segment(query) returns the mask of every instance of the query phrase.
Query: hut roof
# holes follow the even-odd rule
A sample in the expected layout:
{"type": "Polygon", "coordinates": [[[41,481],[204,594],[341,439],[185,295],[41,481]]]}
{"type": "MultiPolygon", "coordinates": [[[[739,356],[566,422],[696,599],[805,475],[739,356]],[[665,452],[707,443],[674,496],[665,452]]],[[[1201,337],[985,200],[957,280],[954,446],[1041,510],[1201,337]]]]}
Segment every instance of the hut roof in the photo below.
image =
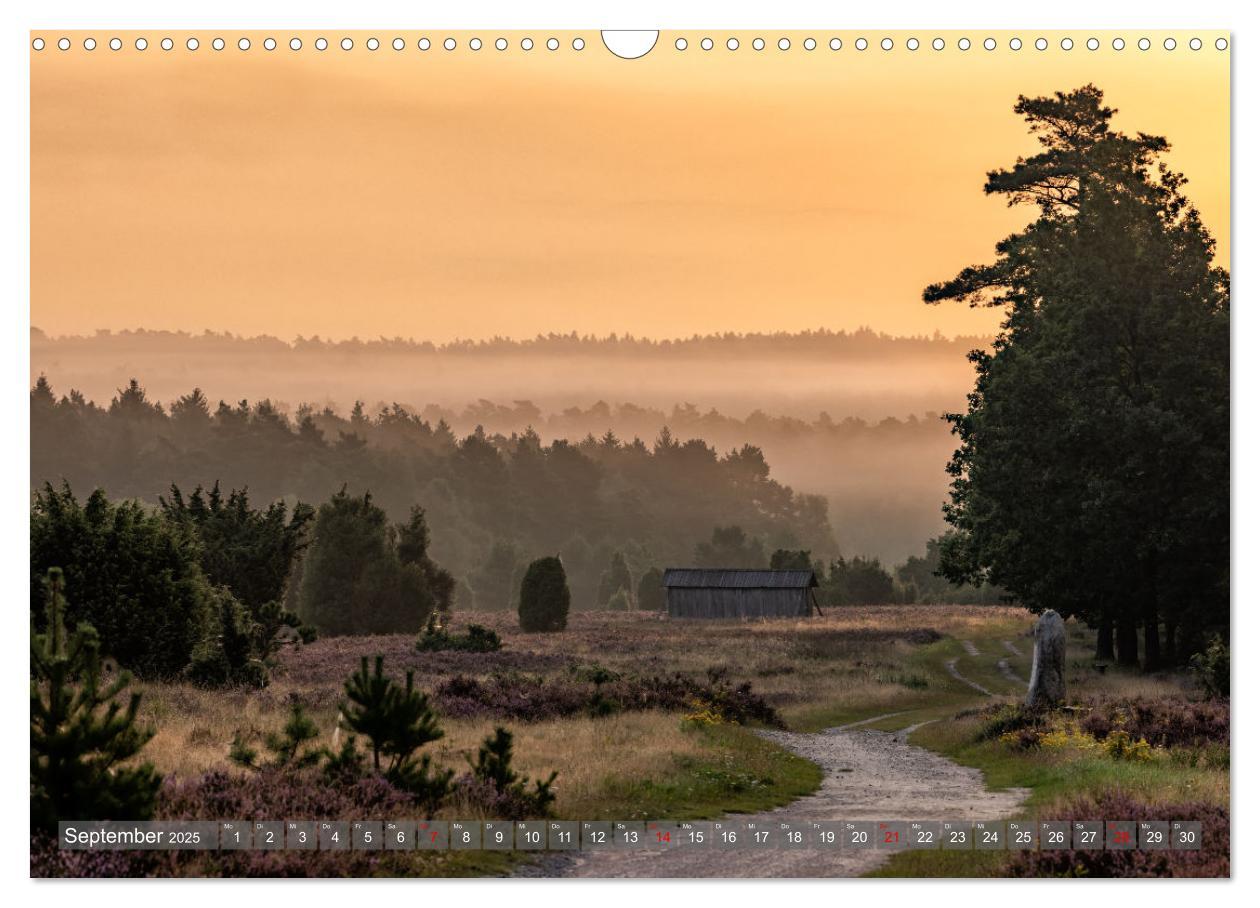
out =
{"type": "Polygon", "coordinates": [[[664,587],[683,588],[771,589],[801,589],[818,587],[818,582],[812,570],[705,569],[698,568],[666,568],[662,583],[664,587]]]}

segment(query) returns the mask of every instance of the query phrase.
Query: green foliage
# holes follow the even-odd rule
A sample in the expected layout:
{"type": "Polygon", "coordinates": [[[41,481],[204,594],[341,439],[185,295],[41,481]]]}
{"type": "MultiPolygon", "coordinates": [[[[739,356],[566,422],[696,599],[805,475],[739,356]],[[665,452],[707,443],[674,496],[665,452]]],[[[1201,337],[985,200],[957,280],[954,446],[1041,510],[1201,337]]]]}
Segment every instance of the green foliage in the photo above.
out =
{"type": "Polygon", "coordinates": [[[247,490],[231,490],[225,500],[216,481],[207,493],[200,484],[186,500],[178,485],[171,485],[169,498],[159,497],[160,508],[169,519],[192,524],[201,543],[200,560],[203,570],[212,583],[228,587],[235,597],[254,612],[267,603],[283,601],[286,585],[296,559],[305,548],[307,533],[315,514],[309,505],[298,503],[290,515],[284,501],[273,501],[264,511],[250,506],[247,490]]]}
{"type": "Polygon", "coordinates": [[[479,748],[476,760],[469,760],[475,780],[491,785],[501,796],[507,795],[516,803],[522,805],[527,815],[539,817],[547,816],[555,799],[552,787],[558,775],[554,770],[546,780],[535,780],[531,790],[529,777],[518,775],[511,767],[513,734],[502,727],[496,727],[493,734],[486,739],[479,748]]]}
{"type": "Polygon", "coordinates": [[[501,637],[494,631],[481,625],[469,624],[466,633],[461,635],[448,633],[432,616],[416,643],[416,649],[423,652],[444,651],[456,651],[482,653],[499,651],[502,647],[501,637]]]}
{"type": "Polygon", "coordinates": [[[597,605],[615,610],[629,610],[633,583],[630,571],[624,554],[619,551],[613,554],[610,564],[601,576],[597,600],[597,605]],[[623,594],[620,601],[615,605],[611,602],[619,593],[623,594]]]}
{"type": "Polygon", "coordinates": [[[67,623],[89,623],[99,636],[101,650],[143,678],[175,677],[189,662],[194,648],[213,629],[216,606],[214,591],[200,568],[197,537],[189,528],[163,518],[130,501],[111,503],[99,488],[81,506],[68,485],[56,489],[46,484],[33,498],[30,529],[31,613],[37,629],[43,629],[43,579],[49,568],[60,567],[75,596],[66,616],[67,623]]]}
{"type": "MultiPolygon", "coordinates": [[[[723,453],[704,441],[663,434],[656,444],[635,438],[582,438],[575,425],[566,426],[576,440],[541,443],[536,433],[511,431],[540,421],[537,410],[525,402],[507,408],[481,401],[459,416],[500,428],[456,437],[434,408],[422,414],[394,403],[340,415],[328,407],[299,404],[290,416],[267,401],[217,402],[197,390],[172,403],[168,414],[148,401],[140,386],[123,388],[116,405],[98,406],[74,391],[56,398],[46,378],[31,394],[31,486],[68,479],[74,488],[104,487],[111,496],[152,502],[173,482],[185,493],[185,506],[211,464],[224,492],[223,508],[230,510],[228,488],[248,488],[250,507],[259,514],[244,521],[249,534],[266,529],[251,565],[260,569],[280,565],[262,557],[294,522],[292,502],[324,502],[343,486],[355,497],[369,489],[390,523],[408,523],[412,504],[423,501],[435,542],[428,554],[457,577],[467,577],[477,610],[513,610],[527,559],[522,553],[559,553],[564,561],[575,608],[596,604],[600,579],[615,551],[624,553],[636,579],[646,565],[690,564],[697,540],[708,538],[715,526],[738,525],[752,538],[803,547],[826,559],[837,553],[824,497],[798,493],[772,479],[761,450],[745,444],[723,453]],[[281,523],[255,501],[291,503],[281,523]]],[[[712,422],[686,406],[669,415],[625,404],[616,418],[633,421],[681,419],[693,434],[714,432],[725,440],[759,433],[783,443],[809,432],[827,445],[857,433],[873,448],[888,430],[854,420],[813,424],[784,417],[712,422]]],[[[281,604],[305,617],[301,559],[290,573],[281,604]]],[[[214,577],[251,607],[262,600],[233,580],[214,577]]],[[[928,443],[934,429],[925,423],[905,426],[916,445],[928,443]]],[[[866,344],[866,333],[845,338],[801,337],[801,342],[866,344]]],[[[607,406],[599,404],[575,418],[608,424],[607,406]]],[[[422,616],[397,629],[414,634],[424,625],[422,616]]],[[[213,529],[237,520],[229,514],[207,521],[213,529]]],[[[138,331],[127,343],[149,344],[156,339],[138,331]]],[[[236,347],[238,340],[220,336],[214,343],[236,347]]],[[[313,541],[313,523],[307,521],[304,539],[313,541]]],[[[101,337],[93,341],[112,346],[119,339],[101,337]]],[[[164,335],[161,344],[184,342],[164,335]]],[[[779,344],[769,337],[751,343],[779,344]]]]}
{"type": "Polygon", "coordinates": [[[55,832],[59,819],[90,819],[141,820],[151,817],[161,780],[151,764],[133,762],[153,733],[135,725],[141,695],[132,693],[124,706],[119,699],[131,681],[125,670],[112,681],[103,680],[99,638],[91,626],[80,622],[72,634],[66,634],[65,577],[56,567],[45,573],[45,632],[32,631],[30,655],[30,725],[31,729],[30,816],[32,831],[55,832]]]}
{"type": "Polygon", "coordinates": [[[256,637],[252,646],[261,659],[269,657],[278,646],[277,633],[284,627],[301,627],[296,615],[283,609],[288,583],[300,554],[305,549],[314,512],[309,505],[298,503],[290,515],[283,501],[272,502],[264,511],[251,507],[246,490],[232,490],[225,501],[217,481],[207,493],[200,484],[186,500],[178,485],[172,484],[169,498],[159,497],[160,508],[168,519],[191,528],[199,541],[199,562],[210,583],[228,588],[247,610],[256,637]]]}
{"type": "Polygon", "coordinates": [[[742,568],[753,569],[766,567],[766,558],[763,545],[759,539],[748,537],[743,528],[734,525],[714,528],[710,541],[697,544],[694,557],[696,566],[707,568],[742,568]]]}
{"type": "Polygon", "coordinates": [[[956,531],[941,543],[941,571],[954,582],[999,584],[1036,612],[1050,608],[1105,629],[1114,623],[1119,661],[1137,663],[1137,626],[1145,626],[1148,668],[1161,664],[1160,622],[1185,640],[1228,622],[1230,481],[1229,274],[1213,264],[1215,244],[1182,190],[1186,180],[1160,163],[1167,141],[1141,132],[1132,137],[1114,130],[1100,90],[1087,86],[1051,97],[1020,98],[1015,108],[1042,146],[1039,153],[990,174],[984,191],[1037,207],[1038,219],[1000,242],[994,263],[965,268],[953,280],[926,288],[925,302],[952,300],[1002,307],[1006,316],[992,352],[973,351],[977,379],[965,413],[948,416],[960,443],[948,468],[952,483],[945,517],[956,531]]]}
{"type": "Polygon", "coordinates": [[[512,604],[517,567],[520,561],[519,553],[513,544],[500,540],[494,540],[483,562],[469,575],[469,583],[472,588],[476,609],[492,611],[508,610],[512,604]]]}
{"type": "Polygon", "coordinates": [[[893,578],[881,564],[879,559],[855,556],[847,560],[841,557],[833,561],[825,578],[820,578],[820,597],[826,605],[858,605],[887,604],[899,601],[893,578]]]}
{"type": "Polygon", "coordinates": [[[239,734],[234,737],[228,757],[236,764],[253,769],[302,769],[316,765],[328,754],[323,748],[307,746],[318,737],[318,728],[299,703],[291,707],[290,716],[279,733],[267,734],[265,744],[272,757],[267,763],[259,763],[257,750],[246,744],[239,734]]]}
{"type": "Polygon", "coordinates": [[[246,609],[225,588],[216,588],[210,593],[211,605],[210,633],[193,649],[190,661],[183,674],[191,682],[205,686],[241,685],[259,688],[265,687],[268,681],[268,671],[257,651],[260,635],[246,609]]]}
{"type": "Polygon", "coordinates": [[[666,605],[663,583],[663,571],[655,567],[651,567],[640,578],[636,599],[639,608],[644,610],[663,611],[666,605]]]}
{"type": "Polygon", "coordinates": [[[976,741],[994,740],[1009,734],[1037,728],[1045,719],[1045,712],[1027,707],[1022,704],[1006,704],[991,710],[984,714],[983,720],[976,734],[976,741]]]}
{"type": "Polygon", "coordinates": [[[806,550],[798,550],[778,549],[771,555],[770,566],[771,570],[812,570],[814,566],[811,560],[811,553],[806,550]]]}
{"type": "Polygon", "coordinates": [[[407,672],[404,686],[398,684],[383,674],[383,657],[376,656],[374,671],[369,675],[367,657],[363,658],[360,670],[344,682],[347,699],[340,708],[341,719],[349,729],[365,736],[369,742],[373,770],[384,774],[389,781],[414,795],[421,804],[434,808],[449,791],[452,772],[433,771],[431,758],[427,754],[417,759],[416,752],[425,745],[444,737],[426,695],[415,689],[413,673],[407,672]]]}
{"type": "Polygon", "coordinates": [[[430,614],[448,615],[454,588],[453,577],[433,563],[427,554],[428,533],[423,510],[414,507],[408,523],[391,527],[384,511],[373,503],[370,494],[353,498],[343,489],[318,508],[312,542],[303,565],[299,613],[323,634],[334,635],[408,632],[423,625],[430,614]]]}
{"type": "Polygon", "coordinates": [[[558,557],[545,557],[534,561],[529,565],[521,585],[519,612],[519,618],[521,629],[530,632],[555,632],[565,630],[570,602],[570,593],[563,565],[558,557]]]}
{"type": "Polygon", "coordinates": [[[975,604],[994,605],[1004,601],[1005,592],[989,583],[978,585],[952,583],[941,571],[941,549],[945,535],[927,540],[924,556],[911,556],[895,569],[895,579],[902,589],[904,601],[928,604],[975,604]]]}
{"type": "Polygon", "coordinates": [[[1201,690],[1210,698],[1228,699],[1230,695],[1230,648],[1219,635],[1215,635],[1205,651],[1192,656],[1191,665],[1195,678],[1201,690]]]}
{"type": "Polygon", "coordinates": [[[328,753],[323,768],[323,773],[331,779],[347,782],[352,782],[362,777],[366,772],[366,758],[358,747],[356,736],[348,735],[342,742],[339,749],[328,753]]]}

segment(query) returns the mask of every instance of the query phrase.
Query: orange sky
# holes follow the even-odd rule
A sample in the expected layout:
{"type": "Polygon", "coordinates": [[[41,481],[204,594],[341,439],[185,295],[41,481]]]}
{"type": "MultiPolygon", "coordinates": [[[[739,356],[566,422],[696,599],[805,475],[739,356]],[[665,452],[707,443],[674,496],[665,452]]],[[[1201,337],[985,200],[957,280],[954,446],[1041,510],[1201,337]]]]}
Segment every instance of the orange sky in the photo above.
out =
{"type": "Polygon", "coordinates": [[[437,339],[577,330],[666,337],[710,332],[870,327],[894,333],[975,333],[994,329],[993,312],[921,305],[921,287],[991,255],[994,242],[1032,217],[980,192],[985,172],[1035,148],[1011,109],[1015,97],[1096,83],[1119,110],[1118,128],[1164,134],[1227,264],[1229,252],[1229,54],[1212,48],[1216,33],[1203,32],[1204,49],[1188,50],[1189,33],[1160,32],[1150,51],[1137,50],[1137,33],[1123,33],[1127,49],[1085,49],[1086,33],[1073,33],[1075,50],[1034,50],[1035,33],[1019,32],[1024,49],[982,50],[980,32],[965,53],[948,32],[946,51],[905,49],[854,48],[857,33],[816,33],[818,49],[802,50],[803,33],[788,33],[792,50],[750,48],[755,32],[739,33],[740,50],[700,50],[701,33],[663,32],[654,52],[637,62],[615,59],[590,32],[583,51],[546,51],[541,34],[527,53],[512,32],[507,52],[493,49],[494,32],[478,32],[486,46],[473,53],[460,32],[458,50],[416,49],[417,32],[382,32],[379,51],[364,49],[369,33],[351,33],[356,48],[314,50],[315,33],[299,33],[304,48],[263,50],[263,33],[250,33],[252,50],[236,50],[237,33],[196,33],[201,49],[185,51],[186,33],[146,33],[149,49],[134,50],[134,33],[96,33],[97,49],[82,50],[83,33],[70,33],[73,49],[31,51],[32,323],[54,334],[137,327],[334,337],[396,335],[437,339]],[[1171,53],[1158,43],[1171,33],[1179,44],[1171,53]],[[170,53],[157,46],[163,34],[177,41],[170,53]],[[407,39],[402,53],[389,48],[395,34],[407,39]],[[115,34],[125,43],[116,53],[105,44],[115,34]]]}

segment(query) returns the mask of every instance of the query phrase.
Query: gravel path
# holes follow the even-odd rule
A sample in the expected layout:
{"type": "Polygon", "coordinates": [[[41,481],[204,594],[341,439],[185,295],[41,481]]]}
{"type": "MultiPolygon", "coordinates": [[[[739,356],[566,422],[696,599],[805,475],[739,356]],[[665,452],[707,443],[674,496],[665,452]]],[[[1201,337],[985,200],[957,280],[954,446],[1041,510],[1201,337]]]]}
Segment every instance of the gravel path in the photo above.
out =
{"type": "Polygon", "coordinates": [[[979,656],[980,652],[974,643],[969,640],[961,640],[960,642],[967,655],[972,656],[979,656]]]}
{"type": "MultiPolygon", "coordinates": [[[[980,770],[963,767],[939,755],[907,743],[907,737],[918,725],[893,733],[871,730],[858,723],[813,734],[767,731],[762,735],[822,767],[825,776],[818,792],[779,809],[756,815],[739,815],[739,819],[773,822],[788,820],[993,820],[1013,814],[1029,793],[1024,789],[986,791],[980,770]]],[[[645,849],[639,852],[590,852],[572,856],[551,854],[521,873],[531,875],[616,878],[847,877],[869,872],[888,858],[887,852],[861,850],[689,851],[685,849],[662,851],[645,849]]]]}

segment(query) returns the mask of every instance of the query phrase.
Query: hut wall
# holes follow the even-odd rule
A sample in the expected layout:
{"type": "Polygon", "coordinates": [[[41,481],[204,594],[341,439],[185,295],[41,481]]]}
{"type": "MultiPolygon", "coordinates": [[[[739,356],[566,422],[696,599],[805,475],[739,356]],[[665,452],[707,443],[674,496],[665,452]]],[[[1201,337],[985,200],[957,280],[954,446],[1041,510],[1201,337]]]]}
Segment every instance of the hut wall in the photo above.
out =
{"type": "Polygon", "coordinates": [[[807,589],[782,588],[776,589],[752,588],[679,587],[671,587],[666,590],[669,617],[689,618],[806,617],[812,614],[807,589]]]}

